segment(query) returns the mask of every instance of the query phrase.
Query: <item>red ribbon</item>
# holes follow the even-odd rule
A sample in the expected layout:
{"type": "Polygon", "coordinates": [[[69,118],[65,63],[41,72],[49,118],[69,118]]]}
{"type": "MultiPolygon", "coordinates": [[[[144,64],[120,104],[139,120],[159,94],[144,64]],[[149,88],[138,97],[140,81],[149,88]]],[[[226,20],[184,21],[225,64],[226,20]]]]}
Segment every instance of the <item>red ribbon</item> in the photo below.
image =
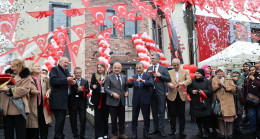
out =
{"type": "Polygon", "coordinates": [[[200,95],[201,93],[200,98],[200,102],[204,101],[202,100],[202,96],[205,98],[207,98],[207,96],[201,89],[200,91],[200,95]]]}
{"type": "MultiPolygon", "coordinates": [[[[157,76],[156,78],[156,82],[159,82],[159,80],[157,76]]],[[[153,72],[154,73],[156,73],[155,69],[153,72]]]]}
{"type": "MultiPolygon", "coordinates": [[[[72,85],[70,81],[69,86],[70,88],[72,85]]],[[[70,76],[73,78],[74,78],[74,76],[70,76]]]]}
{"type": "Polygon", "coordinates": [[[47,101],[47,96],[44,96],[45,99],[44,104],[47,110],[49,117],[50,115],[50,109],[49,105],[47,101]]]}
{"type": "Polygon", "coordinates": [[[86,87],[82,86],[83,92],[83,98],[87,97],[86,96],[85,88],[86,87]]]}
{"type": "Polygon", "coordinates": [[[185,94],[185,95],[190,102],[191,100],[191,99],[189,95],[188,95],[186,90],[184,86],[182,86],[183,91],[185,94]]]}
{"type": "Polygon", "coordinates": [[[127,81],[130,82],[135,81],[137,79],[131,78],[127,81]]]}
{"type": "Polygon", "coordinates": [[[101,85],[103,84],[99,79],[98,83],[101,85]]]}
{"type": "Polygon", "coordinates": [[[100,93],[100,102],[98,108],[100,109],[101,108],[102,98],[102,93],[100,93]]]}

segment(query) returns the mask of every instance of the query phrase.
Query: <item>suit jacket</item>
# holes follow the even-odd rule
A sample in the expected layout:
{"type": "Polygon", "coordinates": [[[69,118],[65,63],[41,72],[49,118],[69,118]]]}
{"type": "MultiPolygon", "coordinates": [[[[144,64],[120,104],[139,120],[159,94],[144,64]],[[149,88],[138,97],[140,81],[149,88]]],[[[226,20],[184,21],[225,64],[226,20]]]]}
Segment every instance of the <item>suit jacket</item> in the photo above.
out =
{"type": "MultiPolygon", "coordinates": [[[[166,67],[161,65],[159,65],[158,71],[161,75],[162,76],[158,77],[159,81],[158,82],[154,80],[154,84],[157,95],[165,95],[166,90],[165,87],[165,82],[170,82],[171,80],[169,73],[166,67]]],[[[150,66],[147,70],[147,71],[152,70],[153,72],[153,66],[150,66]]],[[[152,90],[154,89],[153,85],[152,87],[150,87],[151,92],[153,92],[152,90]]],[[[155,78],[152,73],[152,78],[155,79],[155,78]]]]}
{"type": "MultiPolygon", "coordinates": [[[[140,88],[138,82],[136,81],[128,82],[128,87],[130,88],[134,87],[133,95],[133,99],[132,101],[133,105],[139,104],[144,105],[150,104],[150,87],[154,85],[154,83],[153,79],[150,74],[144,73],[143,72],[142,79],[146,81],[144,82],[145,83],[141,82],[140,83],[140,88]]],[[[139,78],[138,75],[139,74],[136,74],[132,76],[132,78],[137,79],[139,78]]]]}
{"type": "Polygon", "coordinates": [[[121,99],[121,101],[123,106],[125,105],[125,92],[128,91],[128,83],[125,75],[121,74],[120,73],[122,83],[121,85],[121,89],[118,83],[118,81],[115,75],[115,73],[113,73],[109,74],[106,78],[105,83],[105,92],[107,93],[107,97],[106,104],[112,106],[118,106],[121,99]],[[119,99],[115,99],[112,95],[112,93],[117,93],[120,97],[119,99]]]}
{"type": "Polygon", "coordinates": [[[52,68],[49,74],[51,87],[52,88],[50,98],[49,100],[50,104],[50,108],[53,109],[60,109],[67,110],[68,106],[68,90],[69,82],[67,81],[67,77],[70,77],[70,75],[67,69],[65,70],[59,65],[52,68]]]}
{"type": "MultiPolygon", "coordinates": [[[[171,80],[171,82],[167,82],[167,86],[169,83],[173,83],[175,86],[179,82],[183,82],[185,86],[186,91],[187,90],[187,86],[191,84],[192,81],[187,70],[183,69],[179,69],[179,72],[178,81],[177,80],[176,73],[174,69],[172,70],[169,71],[169,72],[171,80]]],[[[177,93],[178,91],[180,96],[180,97],[182,101],[185,101],[187,99],[184,92],[183,91],[182,87],[177,88],[179,89],[173,88],[175,89],[168,87],[168,94],[167,98],[171,101],[174,101],[176,99],[177,93]]]]}
{"type": "MultiPolygon", "coordinates": [[[[73,100],[77,97],[75,96],[78,95],[80,99],[83,99],[87,101],[87,94],[89,93],[89,89],[88,80],[87,80],[83,78],[81,78],[80,85],[80,86],[84,86],[85,88],[85,96],[86,94],[85,98],[83,97],[84,93],[83,91],[78,92],[78,86],[77,82],[76,84],[71,86],[71,95],[70,95],[72,100],[73,100]]],[[[73,79],[76,80],[76,78],[73,79]]]]}

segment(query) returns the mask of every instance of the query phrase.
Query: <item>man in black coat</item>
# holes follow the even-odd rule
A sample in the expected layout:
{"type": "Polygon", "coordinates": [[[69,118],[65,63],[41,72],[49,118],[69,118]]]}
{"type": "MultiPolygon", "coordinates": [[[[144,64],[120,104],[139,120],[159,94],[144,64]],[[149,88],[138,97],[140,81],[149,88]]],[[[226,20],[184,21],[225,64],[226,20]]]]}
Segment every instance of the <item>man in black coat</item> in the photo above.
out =
{"type": "Polygon", "coordinates": [[[140,62],[136,64],[136,66],[137,74],[133,75],[132,77],[132,81],[129,81],[128,86],[129,87],[134,87],[132,105],[133,103],[132,114],[132,129],[133,137],[131,138],[136,139],[137,137],[137,129],[138,123],[137,125],[139,113],[141,108],[143,116],[144,122],[143,133],[143,137],[145,138],[149,138],[150,117],[150,86],[153,86],[154,84],[153,80],[150,74],[145,73],[144,70],[144,64],[140,62]]]}
{"type": "Polygon", "coordinates": [[[171,81],[171,79],[168,71],[167,68],[159,64],[160,56],[158,53],[155,53],[151,55],[151,58],[152,66],[151,66],[147,69],[147,73],[151,74],[154,81],[154,86],[150,87],[151,95],[151,104],[153,120],[154,127],[154,131],[149,134],[158,134],[163,137],[167,136],[166,135],[164,131],[165,111],[166,100],[166,96],[165,83],[171,81]]]}
{"type": "Polygon", "coordinates": [[[71,77],[69,72],[67,68],[68,68],[69,60],[67,57],[62,57],[60,61],[59,60],[59,65],[52,68],[49,75],[50,79],[50,82],[52,89],[49,101],[50,105],[50,110],[51,108],[54,113],[55,117],[55,134],[54,138],[57,139],[64,139],[65,135],[63,133],[64,126],[67,108],[68,108],[68,101],[69,85],[72,84],[72,85],[76,84],[76,81],[71,77]]]}
{"type": "Polygon", "coordinates": [[[80,67],[76,67],[74,70],[74,74],[75,76],[74,80],[76,80],[76,84],[71,86],[71,90],[69,96],[69,101],[68,99],[69,105],[68,103],[69,109],[69,113],[71,126],[74,137],[75,138],[85,139],[85,135],[86,119],[87,98],[87,96],[88,92],[89,94],[89,89],[88,80],[81,78],[82,74],[82,70],[80,67]],[[80,137],[79,135],[77,127],[77,113],[79,113],[80,127],[80,137]]]}

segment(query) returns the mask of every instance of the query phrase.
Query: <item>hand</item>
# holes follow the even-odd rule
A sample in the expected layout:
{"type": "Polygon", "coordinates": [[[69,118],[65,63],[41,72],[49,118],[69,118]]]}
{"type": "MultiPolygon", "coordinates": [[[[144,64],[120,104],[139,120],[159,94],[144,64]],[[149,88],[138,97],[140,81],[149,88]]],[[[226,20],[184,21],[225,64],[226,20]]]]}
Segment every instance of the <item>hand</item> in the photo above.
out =
{"type": "Polygon", "coordinates": [[[72,85],[75,85],[76,83],[75,79],[74,81],[73,79],[71,82],[72,85]]]}
{"type": "Polygon", "coordinates": [[[112,94],[115,99],[119,99],[121,97],[116,93],[114,93],[112,94]]]}
{"type": "Polygon", "coordinates": [[[8,92],[9,90],[10,89],[6,86],[2,88],[1,87],[0,92],[8,92]]]}
{"type": "Polygon", "coordinates": [[[142,82],[145,81],[141,78],[139,78],[135,81],[140,82],[142,82]]]}
{"type": "Polygon", "coordinates": [[[155,77],[160,77],[162,75],[158,72],[157,72],[155,73],[154,74],[155,77]]]}
{"type": "Polygon", "coordinates": [[[197,94],[198,91],[196,90],[192,90],[192,92],[193,94],[197,94]]]}
{"type": "Polygon", "coordinates": [[[180,82],[179,81],[178,86],[183,86],[183,84],[184,83],[180,82]]]}
{"type": "Polygon", "coordinates": [[[34,94],[40,94],[40,91],[36,90],[31,90],[31,93],[34,94]]]}
{"type": "Polygon", "coordinates": [[[252,74],[251,76],[250,74],[249,79],[254,80],[255,78],[252,74]]]}
{"type": "Polygon", "coordinates": [[[48,99],[50,95],[48,91],[45,96],[46,96],[48,99]]]}
{"type": "Polygon", "coordinates": [[[129,95],[128,91],[126,92],[125,93],[125,97],[128,97],[128,93],[129,95]]]}
{"type": "Polygon", "coordinates": [[[82,86],[79,86],[78,89],[78,91],[83,91],[83,90],[82,86]]]}
{"type": "Polygon", "coordinates": [[[166,93],[166,98],[168,95],[168,93],[166,93]]]}
{"type": "Polygon", "coordinates": [[[67,81],[70,82],[73,80],[73,77],[67,77],[67,81]]]}
{"type": "Polygon", "coordinates": [[[93,85],[93,88],[96,89],[97,87],[97,85],[93,85]]]}
{"type": "Polygon", "coordinates": [[[149,70],[148,73],[151,74],[154,72],[151,70],[149,70]]]}
{"type": "Polygon", "coordinates": [[[173,83],[169,83],[169,87],[173,89],[175,88],[175,85],[173,83]]]}

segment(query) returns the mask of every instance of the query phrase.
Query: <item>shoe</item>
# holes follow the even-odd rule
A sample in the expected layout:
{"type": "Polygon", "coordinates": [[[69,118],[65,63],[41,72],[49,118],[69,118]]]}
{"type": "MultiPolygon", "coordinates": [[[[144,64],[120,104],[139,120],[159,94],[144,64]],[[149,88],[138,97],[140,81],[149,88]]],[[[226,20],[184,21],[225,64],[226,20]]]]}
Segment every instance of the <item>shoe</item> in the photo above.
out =
{"type": "Polygon", "coordinates": [[[151,135],[155,135],[159,134],[159,131],[157,130],[154,131],[149,133],[151,135]]]}
{"type": "Polygon", "coordinates": [[[118,139],[118,137],[117,136],[113,136],[112,139],[118,139]]]}
{"type": "Polygon", "coordinates": [[[203,135],[202,132],[202,128],[199,128],[199,130],[196,135],[197,136],[202,136],[203,135]]]}
{"type": "Polygon", "coordinates": [[[212,133],[213,135],[217,135],[217,131],[214,127],[212,130],[213,130],[212,133]]]}
{"type": "Polygon", "coordinates": [[[102,138],[107,139],[109,137],[106,135],[102,138]]]}
{"type": "Polygon", "coordinates": [[[183,137],[186,137],[186,134],[182,131],[180,131],[179,135],[183,137]]]}
{"type": "Polygon", "coordinates": [[[167,135],[172,136],[176,135],[176,131],[173,131],[169,134],[167,135]]]}
{"type": "Polygon", "coordinates": [[[149,133],[144,133],[143,136],[143,138],[148,139],[150,139],[149,133]]]}
{"type": "Polygon", "coordinates": [[[98,137],[98,139],[103,139],[103,137],[98,137]]]}
{"type": "Polygon", "coordinates": [[[119,137],[119,139],[128,139],[128,136],[124,135],[126,134],[121,134],[119,137]]]}
{"type": "Polygon", "coordinates": [[[137,139],[137,134],[135,133],[133,133],[132,139],[137,139]]]}
{"type": "Polygon", "coordinates": [[[225,138],[225,135],[219,134],[216,136],[219,138],[225,138]]]}
{"type": "Polygon", "coordinates": [[[232,139],[234,137],[231,135],[227,135],[227,137],[228,139],[232,139]]]}
{"type": "Polygon", "coordinates": [[[159,131],[159,135],[162,137],[166,137],[166,133],[165,135],[164,131],[159,131]]]}
{"type": "Polygon", "coordinates": [[[202,137],[204,138],[208,138],[209,137],[208,133],[208,129],[202,129],[202,137]]]}

